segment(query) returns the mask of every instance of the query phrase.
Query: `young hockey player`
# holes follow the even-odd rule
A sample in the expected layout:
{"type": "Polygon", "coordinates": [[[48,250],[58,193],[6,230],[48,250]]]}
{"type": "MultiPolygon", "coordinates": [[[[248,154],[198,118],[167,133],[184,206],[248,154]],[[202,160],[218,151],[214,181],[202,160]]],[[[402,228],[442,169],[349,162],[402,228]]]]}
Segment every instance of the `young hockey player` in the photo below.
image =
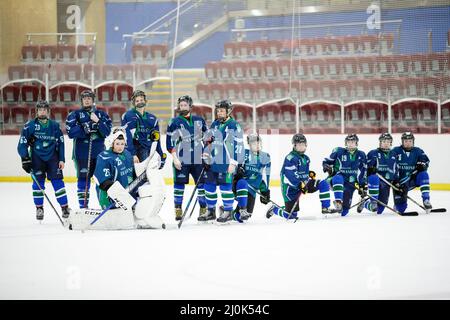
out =
{"type": "Polygon", "coordinates": [[[50,180],[54,189],[56,198],[61,207],[63,218],[68,218],[70,213],[63,177],[63,171],[65,163],[64,146],[64,138],[59,123],[53,120],[49,119],[50,109],[48,102],[41,100],[36,105],[36,118],[27,122],[22,131],[18,145],[18,152],[22,161],[22,168],[28,173],[32,173],[34,176],[32,187],[33,193],[33,198],[36,208],[36,220],[43,220],[44,216],[43,201],[44,203],[44,195],[41,189],[45,190],[45,177],[50,180]]]}
{"type": "Polygon", "coordinates": [[[292,139],[293,150],[285,157],[282,169],[280,173],[281,180],[282,192],[285,204],[284,208],[272,205],[265,215],[268,219],[274,214],[287,219],[297,219],[299,208],[299,200],[302,194],[315,192],[319,189],[319,197],[321,202],[323,214],[335,213],[335,209],[330,209],[330,186],[326,180],[315,180],[316,173],[309,170],[310,158],[305,154],[307,147],[307,138],[302,134],[295,134],[292,139]]]}
{"type": "Polygon", "coordinates": [[[348,134],[345,139],[345,148],[338,147],[334,149],[330,156],[323,161],[323,171],[327,173],[332,177],[331,182],[335,198],[335,205],[337,210],[343,216],[347,215],[351,204],[354,191],[357,189],[361,197],[365,197],[367,185],[366,182],[366,157],[365,153],[357,148],[359,139],[356,134],[348,134]]]}
{"type": "Polygon", "coordinates": [[[161,169],[165,165],[166,155],[162,150],[160,140],[160,133],[158,120],[154,115],[145,111],[146,102],[147,102],[145,93],[140,90],[136,90],[131,97],[133,107],[122,116],[122,127],[126,128],[127,138],[127,149],[133,156],[134,163],[143,162],[149,155],[151,146],[153,141],[157,141],[157,151],[161,159],[161,169]]]}
{"type": "MultiPolygon", "coordinates": [[[[233,192],[238,203],[233,213],[234,220],[240,221],[244,221],[251,217],[254,209],[256,195],[256,191],[261,193],[260,199],[261,203],[266,204],[270,202],[270,191],[269,187],[271,166],[271,162],[270,155],[262,150],[262,141],[259,134],[249,134],[247,137],[247,142],[250,149],[245,149],[244,162],[242,165],[238,165],[237,171],[233,180],[233,192]]],[[[219,208],[223,211],[223,207],[219,208]]]]}
{"type": "MultiPolygon", "coordinates": [[[[384,133],[379,136],[379,148],[370,151],[367,155],[367,172],[368,194],[374,198],[387,205],[388,203],[390,192],[390,186],[383,181],[378,176],[378,174],[382,176],[391,183],[398,180],[398,169],[395,154],[391,151],[393,138],[390,133],[384,133]]],[[[366,200],[361,202],[357,209],[358,212],[362,212],[363,208],[373,212],[377,212],[379,214],[383,213],[385,207],[381,205],[369,197],[366,200]]]]}
{"type": "Polygon", "coordinates": [[[170,120],[167,131],[166,142],[167,151],[173,156],[174,194],[175,218],[178,222],[182,217],[182,205],[185,186],[189,181],[189,174],[193,177],[195,183],[198,182],[197,197],[200,207],[199,217],[206,214],[206,201],[204,193],[203,178],[201,175],[203,168],[201,157],[203,146],[203,135],[207,128],[205,120],[201,117],[191,114],[193,103],[192,97],[185,95],[178,98],[177,106],[178,116],[170,120]]]}
{"type": "Polygon", "coordinates": [[[105,149],[104,142],[105,138],[110,134],[112,125],[111,120],[106,112],[96,109],[94,104],[95,94],[90,90],[85,90],[80,94],[81,102],[81,109],[73,111],[69,114],[66,123],[66,127],[69,138],[74,139],[73,157],[77,171],[77,193],[80,208],[87,208],[89,201],[89,194],[91,179],[95,170],[97,156],[105,149]]]}
{"type": "Polygon", "coordinates": [[[198,217],[198,221],[205,221],[215,219],[217,198],[216,188],[219,186],[223,202],[224,210],[217,220],[221,223],[232,220],[232,214],[234,197],[232,189],[232,181],[238,164],[243,162],[243,133],[241,127],[231,116],[233,106],[231,102],[227,100],[223,100],[216,103],[215,107],[216,119],[212,124],[205,136],[205,144],[204,151],[202,155],[205,167],[205,182],[204,186],[208,210],[205,214],[198,217]]]}
{"type": "Polygon", "coordinates": [[[404,132],[401,137],[401,146],[395,147],[392,151],[396,158],[399,170],[398,175],[398,180],[393,183],[401,191],[394,191],[394,198],[395,208],[401,213],[405,212],[407,205],[407,195],[409,190],[419,186],[422,196],[424,208],[428,210],[433,209],[430,200],[430,191],[428,169],[430,160],[423,150],[415,146],[415,136],[410,132],[404,132]]]}

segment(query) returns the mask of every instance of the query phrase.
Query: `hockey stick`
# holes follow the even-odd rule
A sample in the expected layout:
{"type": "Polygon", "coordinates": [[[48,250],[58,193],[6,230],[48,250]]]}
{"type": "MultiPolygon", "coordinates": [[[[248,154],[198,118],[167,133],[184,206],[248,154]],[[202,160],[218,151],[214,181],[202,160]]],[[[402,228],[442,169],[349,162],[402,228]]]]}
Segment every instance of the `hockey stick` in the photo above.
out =
{"type": "MultiPolygon", "coordinates": [[[[267,199],[267,197],[266,197],[263,195],[257,190],[255,188],[249,184],[248,183],[248,187],[249,187],[256,193],[262,197],[262,198],[267,199]]],[[[268,202],[270,202],[274,205],[279,208],[281,208],[283,207],[279,205],[273,201],[269,199],[268,200],[268,202]]]]}
{"type": "MultiPolygon", "coordinates": [[[[42,192],[49,203],[57,216],[63,227],[65,227],[65,225],[63,221],[50,200],[45,192],[41,187],[38,181],[33,172],[30,172],[32,180],[36,183],[41,192],[42,192]]],[[[45,177],[44,179],[44,184],[45,182],[45,177]]]]}
{"type": "Polygon", "coordinates": [[[192,216],[194,210],[197,204],[198,200],[198,196],[197,196],[196,200],[190,212],[188,219],[190,219],[192,216]]]}
{"type": "MultiPolygon", "coordinates": [[[[180,220],[178,224],[178,228],[181,228],[181,226],[183,222],[187,212],[189,208],[196,191],[198,187],[200,181],[203,175],[205,168],[206,167],[203,167],[201,172],[199,178],[196,183],[193,191],[191,195],[184,211],[180,220]]],[[[195,208],[195,203],[194,206],[195,208]]],[[[191,213],[192,215],[192,212],[191,213]]]]}
{"type": "Polygon", "coordinates": [[[89,138],[88,155],[88,160],[87,167],[86,180],[84,196],[84,208],[88,207],[87,206],[88,187],[91,178],[90,177],[91,156],[92,150],[92,148],[93,136],[91,133],[89,138]]]}
{"type": "MultiPolygon", "coordinates": [[[[402,213],[395,209],[391,207],[374,197],[369,194],[366,194],[370,199],[377,202],[378,204],[383,206],[389,209],[393,212],[401,216],[418,216],[419,214],[419,213],[415,211],[409,212],[404,212],[402,213]]],[[[356,190],[358,190],[359,189],[355,186],[357,185],[353,185],[356,190]]]]}
{"type": "MultiPolygon", "coordinates": [[[[395,186],[386,179],[381,175],[378,173],[377,172],[377,176],[384,182],[388,185],[394,190],[397,191],[401,191],[400,189],[395,186]]],[[[411,197],[408,195],[406,195],[409,200],[410,200],[421,208],[426,212],[428,212],[428,210],[422,205],[416,201],[411,197]]],[[[439,208],[435,209],[430,209],[429,212],[445,212],[447,211],[446,208],[439,208]]],[[[414,171],[411,175],[413,175],[413,174],[418,171],[414,171]]]]}
{"type": "Polygon", "coordinates": [[[357,206],[363,202],[364,202],[369,198],[367,197],[362,197],[360,201],[357,203],[353,205],[349,208],[349,210],[357,206]]]}
{"type": "MultiPolygon", "coordinates": [[[[137,186],[139,186],[142,181],[146,181],[146,170],[130,183],[126,189],[126,191],[130,193],[134,191],[135,190],[137,186]]],[[[91,222],[83,229],[81,230],[83,234],[90,226],[91,226],[97,222],[100,218],[112,208],[114,207],[115,203],[113,202],[106,208],[91,222]]],[[[156,150],[156,147],[155,140],[152,144],[150,153],[147,159],[148,162],[147,167],[149,163],[150,165],[150,161],[154,154],[156,150]]]]}

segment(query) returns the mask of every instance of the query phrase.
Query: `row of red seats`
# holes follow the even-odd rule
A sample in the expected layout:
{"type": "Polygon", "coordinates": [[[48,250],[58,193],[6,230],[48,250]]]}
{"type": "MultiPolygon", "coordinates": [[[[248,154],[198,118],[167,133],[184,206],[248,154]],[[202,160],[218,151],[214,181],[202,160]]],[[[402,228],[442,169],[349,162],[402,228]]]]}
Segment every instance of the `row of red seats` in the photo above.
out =
{"type": "Polygon", "coordinates": [[[78,59],[84,62],[90,62],[94,55],[95,49],[93,45],[83,45],[81,44],[76,46],[74,45],[63,44],[53,45],[37,45],[29,44],[24,46],[23,46],[21,51],[22,59],[27,62],[39,61],[43,61],[47,62],[52,61],[59,61],[66,62],[75,61],[77,57],[78,59]]]}
{"type": "Polygon", "coordinates": [[[290,53],[293,47],[295,55],[312,55],[316,56],[325,54],[329,55],[350,54],[369,54],[380,53],[384,54],[392,51],[394,40],[394,34],[387,34],[381,33],[377,35],[353,35],[337,37],[308,38],[294,39],[294,41],[288,40],[266,40],[233,42],[224,43],[224,58],[228,59],[256,57],[274,57],[290,53]]]}
{"type": "Polygon", "coordinates": [[[389,91],[392,98],[407,97],[426,97],[436,99],[440,93],[443,99],[450,98],[450,76],[443,77],[409,78],[410,77],[398,78],[356,79],[348,80],[305,80],[303,81],[295,80],[291,82],[287,81],[262,82],[254,83],[228,83],[222,84],[218,83],[202,84],[197,84],[197,94],[200,101],[216,101],[220,99],[227,98],[233,101],[253,101],[253,99],[260,101],[290,97],[295,99],[300,98],[303,100],[314,100],[321,99],[328,100],[347,101],[351,99],[367,99],[371,98],[387,100],[389,91]]]}
{"type": "MultiPolygon", "coordinates": [[[[7,104],[28,103],[35,103],[40,99],[45,99],[45,87],[41,85],[27,85],[8,85],[2,89],[2,94],[3,102],[7,104]]],[[[129,102],[134,88],[130,85],[109,83],[98,87],[95,90],[97,97],[97,101],[104,102],[129,102]]],[[[72,103],[79,101],[79,96],[82,91],[88,89],[87,87],[81,85],[69,84],[63,84],[53,87],[49,90],[49,102],[72,103]]]]}
{"type": "Polygon", "coordinates": [[[133,61],[137,62],[144,61],[148,61],[153,59],[156,60],[167,59],[168,46],[163,44],[154,44],[150,45],[140,44],[134,44],[131,49],[132,53],[132,57],[133,61]]]}
{"type": "MultiPolygon", "coordinates": [[[[369,77],[380,76],[391,76],[395,75],[402,76],[437,75],[448,73],[449,69],[450,52],[444,53],[400,55],[369,57],[316,58],[308,59],[293,59],[292,64],[293,76],[298,79],[316,79],[323,78],[338,79],[349,78],[359,76],[369,77]]],[[[291,75],[291,60],[287,59],[278,59],[274,60],[268,60],[230,61],[208,62],[205,66],[205,72],[206,78],[210,81],[218,81],[241,80],[246,81],[250,79],[256,81],[268,79],[268,80],[284,78],[289,78],[291,75]]]]}
{"type": "Polygon", "coordinates": [[[14,65],[8,67],[8,72],[9,80],[17,80],[29,78],[44,80],[44,73],[49,73],[49,81],[91,81],[93,71],[95,80],[109,81],[116,80],[129,81],[133,81],[133,72],[136,72],[137,79],[148,79],[156,76],[157,72],[157,66],[152,64],[137,64],[115,65],[69,64],[59,64],[51,65],[44,64],[40,65],[14,65]]]}

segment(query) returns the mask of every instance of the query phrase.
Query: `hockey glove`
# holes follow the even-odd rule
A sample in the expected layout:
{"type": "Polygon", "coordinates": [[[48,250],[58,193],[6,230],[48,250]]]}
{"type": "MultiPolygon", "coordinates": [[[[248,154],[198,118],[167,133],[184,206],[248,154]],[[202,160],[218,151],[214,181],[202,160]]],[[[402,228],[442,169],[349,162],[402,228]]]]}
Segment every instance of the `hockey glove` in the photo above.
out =
{"type": "Polygon", "coordinates": [[[408,190],[408,186],[404,184],[402,185],[397,181],[393,181],[393,185],[399,190],[394,190],[395,192],[401,196],[403,196],[407,194],[408,190]]]}
{"type": "Polygon", "coordinates": [[[160,138],[160,132],[157,130],[153,130],[155,131],[152,131],[150,135],[150,139],[153,141],[158,141],[160,138]]]}
{"type": "Polygon", "coordinates": [[[370,175],[376,174],[377,172],[377,168],[372,166],[369,166],[367,169],[367,173],[368,177],[370,175]]]}
{"type": "Polygon", "coordinates": [[[32,162],[30,157],[24,157],[26,158],[22,158],[22,168],[23,168],[25,172],[30,173],[32,168],[32,162]]]}
{"type": "Polygon", "coordinates": [[[310,179],[315,179],[316,178],[316,174],[315,171],[311,171],[313,170],[309,171],[309,175],[310,179]]]}
{"type": "Polygon", "coordinates": [[[236,171],[236,173],[234,177],[234,180],[237,181],[244,178],[245,174],[245,169],[243,165],[238,165],[236,171]]]}
{"type": "Polygon", "coordinates": [[[27,141],[29,146],[32,147],[33,147],[34,143],[35,143],[36,139],[34,136],[30,136],[27,141]]]}
{"type": "Polygon", "coordinates": [[[334,170],[333,166],[332,166],[328,164],[324,164],[323,167],[323,172],[326,173],[327,173],[331,176],[333,175],[334,171],[334,170]]]}
{"type": "Polygon", "coordinates": [[[164,166],[166,161],[167,155],[166,153],[162,153],[161,158],[161,162],[159,168],[160,169],[162,169],[164,166]]]}
{"type": "Polygon", "coordinates": [[[207,153],[203,153],[202,156],[202,163],[205,171],[208,171],[210,169],[211,165],[210,166],[211,162],[211,155],[207,153]]]}
{"type": "Polygon", "coordinates": [[[364,184],[360,184],[358,185],[357,183],[356,187],[358,191],[358,192],[361,197],[362,198],[366,196],[367,196],[367,192],[368,188],[366,184],[362,183],[364,184]]]}
{"type": "Polygon", "coordinates": [[[423,162],[417,162],[416,165],[416,169],[418,172],[425,171],[427,168],[427,164],[423,162]]]}
{"type": "Polygon", "coordinates": [[[261,191],[260,200],[261,203],[264,204],[268,204],[270,201],[270,191],[269,189],[265,191],[261,191]]]}

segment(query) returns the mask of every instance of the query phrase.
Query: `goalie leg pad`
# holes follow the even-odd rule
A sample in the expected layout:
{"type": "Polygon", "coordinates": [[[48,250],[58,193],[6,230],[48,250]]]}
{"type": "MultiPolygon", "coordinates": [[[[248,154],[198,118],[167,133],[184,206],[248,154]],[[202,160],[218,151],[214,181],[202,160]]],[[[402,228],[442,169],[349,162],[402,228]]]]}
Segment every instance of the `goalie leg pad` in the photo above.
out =
{"type": "Polygon", "coordinates": [[[121,184],[117,181],[115,181],[113,185],[108,189],[107,193],[110,198],[116,203],[116,206],[122,208],[123,210],[131,212],[132,208],[136,201],[130,194],[127,190],[125,190],[121,184]]]}
{"type": "Polygon", "coordinates": [[[73,211],[69,217],[69,224],[73,230],[78,230],[85,229],[88,225],[90,230],[127,230],[135,228],[135,224],[133,216],[130,211],[126,211],[120,208],[118,209],[111,209],[102,216],[95,224],[91,225],[89,224],[104,210],[98,209],[82,209],[75,211],[73,211]]]}

